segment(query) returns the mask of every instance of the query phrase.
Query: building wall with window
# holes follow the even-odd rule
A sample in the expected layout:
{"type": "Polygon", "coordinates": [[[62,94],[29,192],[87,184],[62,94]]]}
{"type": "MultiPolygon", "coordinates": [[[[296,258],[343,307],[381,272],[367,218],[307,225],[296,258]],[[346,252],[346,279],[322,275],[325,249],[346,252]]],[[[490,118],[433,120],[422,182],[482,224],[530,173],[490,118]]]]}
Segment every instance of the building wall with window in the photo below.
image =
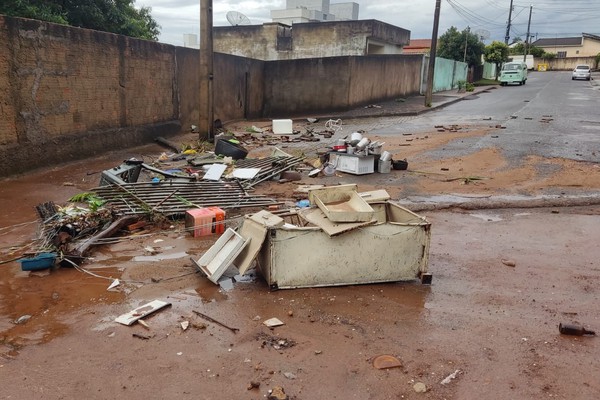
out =
{"type": "Polygon", "coordinates": [[[385,23],[375,20],[350,21],[311,22],[298,24],[292,26],[276,23],[266,23],[262,25],[232,26],[213,27],[213,41],[214,51],[267,61],[276,60],[286,60],[319,57],[350,56],[363,56],[375,54],[403,54],[403,47],[410,42],[410,31],[385,23]]]}
{"type": "Polygon", "coordinates": [[[587,57],[594,56],[600,52],[600,36],[584,33],[578,37],[566,37],[544,38],[539,39],[532,43],[534,46],[542,48],[545,51],[549,53],[556,53],[558,58],[583,57],[587,57]]]}

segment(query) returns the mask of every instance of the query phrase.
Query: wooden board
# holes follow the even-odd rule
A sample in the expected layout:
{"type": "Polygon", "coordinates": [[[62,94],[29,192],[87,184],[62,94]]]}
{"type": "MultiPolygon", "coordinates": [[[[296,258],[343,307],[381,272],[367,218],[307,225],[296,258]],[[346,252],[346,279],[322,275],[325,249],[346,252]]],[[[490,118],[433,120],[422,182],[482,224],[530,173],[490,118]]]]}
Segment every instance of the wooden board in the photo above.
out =
{"type": "Polygon", "coordinates": [[[166,302],[159,300],[154,300],[135,309],[116,318],[115,321],[121,324],[129,326],[138,320],[147,316],[163,308],[171,305],[171,303],[166,302]]]}
{"type": "Polygon", "coordinates": [[[249,245],[245,247],[243,251],[237,256],[233,263],[238,269],[240,274],[244,275],[249,268],[261,249],[265,239],[268,229],[264,226],[250,219],[246,219],[239,231],[239,234],[245,239],[250,241],[249,245]]]}
{"type": "Polygon", "coordinates": [[[251,240],[250,244],[238,255],[234,262],[238,269],[240,274],[244,275],[260,251],[264,242],[268,229],[283,226],[285,222],[282,218],[264,210],[262,210],[245,219],[238,233],[245,239],[251,240]]]}
{"type": "Polygon", "coordinates": [[[198,261],[192,260],[201,271],[204,272],[213,283],[218,284],[218,280],[233,262],[233,261],[250,241],[245,239],[229,227],[225,232],[215,243],[198,261]]]}
{"type": "Polygon", "coordinates": [[[365,222],[352,222],[336,223],[330,220],[320,208],[310,208],[308,209],[299,210],[299,215],[307,221],[317,226],[330,236],[335,236],[355,229],[361,227],[377,223],[377,219],[373,219],[365,222]]]}

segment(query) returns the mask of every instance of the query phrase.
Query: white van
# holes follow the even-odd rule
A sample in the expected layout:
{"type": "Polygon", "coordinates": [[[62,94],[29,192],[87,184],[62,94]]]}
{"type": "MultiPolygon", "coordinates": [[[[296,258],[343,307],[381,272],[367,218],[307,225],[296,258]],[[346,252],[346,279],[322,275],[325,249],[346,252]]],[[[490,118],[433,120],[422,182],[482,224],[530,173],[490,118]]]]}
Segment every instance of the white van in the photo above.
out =
{"type": "Polygon", "coordinates": [[[508,61],[511,62],[525,62],[527,65],[527,69],[530,70],[534,70],[534,56],[530,54],[529,54],[525,56],[525,61],[523,55],[513,55],[508,57],[508,61]]]}
{"type": "Polygon", "coordinates": [[[502,65],[500,76],[500,85],[503,86],[513,83],[517,83],[520,85],[525,85],[527,78],[527,67],[526,63],[522,62],[508,62],[502,65]]]}

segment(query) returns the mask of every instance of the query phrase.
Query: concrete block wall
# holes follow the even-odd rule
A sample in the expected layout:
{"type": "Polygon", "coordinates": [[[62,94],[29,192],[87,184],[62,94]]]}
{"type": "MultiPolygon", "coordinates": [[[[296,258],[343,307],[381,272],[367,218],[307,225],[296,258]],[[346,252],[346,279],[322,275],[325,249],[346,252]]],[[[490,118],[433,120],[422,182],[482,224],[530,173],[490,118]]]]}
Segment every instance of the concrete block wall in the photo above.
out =
{"type": "Polygon", "coordinates": [[[462,62],[436,57],[433,90],[435,92],[450,90],[458,88],[458,82],[461,81],[467,82],[468,65],[462,62]]]}
{"type": "Polygon", "coordinates": [[[363,56],[335,57],[265,62],[264,108],[262,117],[269,118],[305,115],[334,111],[339,111],[373,102],[418,94],[420,86],[422,55],[376,55],[374,56],[363,56]]]}
{"type": "Polygon", "coordinates": [[[350,74],[351,78],[349,86],[348,107],[353,107],[379,101],[405,97],[418,94],[420,90],[420,82],[423,56],[419,55],[377,55],[362,57],[352,57],[350,74]]]}
{"type": "Polygon", "coordinates": [[[540,59],[536,58],[534,62],[536,70],[538,64],[548,64],[548,70],[573,70],[576,66],[581,64],[588,65],[592,68],[596,68],[596,62],[594,57],[569,57],[567,58],[557,58],[547,61],[540,59]]]}
{"type": "MultiPolygon", "coordinates": [[[[199,52],[194,49],[178,47],[101,32],[46,23],[38,21],[0,16],[0,177],[104,153],[116,149],[149,142],[156,138],[189,130],[190,125],[198,123],[198,86],[199,52]]],[[[268,62],[219,53],[214,54],[214,118],[223,121],[258,118],[289,117],[335,112],[376,101],[417,94],[422,60],[420,56],[389,55],[316,58],[268,62]]]]}
{"type": "Polygon", "coordinates": [[[154,136],[178,131],[179,110],[175,69],[175,54],[173,46],[106,33],[25,19],[0,17],[0,89],[2,96],[2,112],[0,116],[0,176],[21,172],[25,170],[100,153],[109,149],[140,143],[154,136]]]}

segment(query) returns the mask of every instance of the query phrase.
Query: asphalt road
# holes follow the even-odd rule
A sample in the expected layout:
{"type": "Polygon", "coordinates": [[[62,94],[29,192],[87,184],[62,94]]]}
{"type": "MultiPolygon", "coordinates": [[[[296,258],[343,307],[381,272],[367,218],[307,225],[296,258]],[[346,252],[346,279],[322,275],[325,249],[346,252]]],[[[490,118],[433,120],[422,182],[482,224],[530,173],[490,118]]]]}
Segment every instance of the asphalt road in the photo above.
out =
{"type": "MultiPolygon", "coordinates": [[[[464,125],[494,126],[499,124],[507,128],[481,138],[473,138],[445,146],[443,152],[446,157],[450,151],[457,156],[464,155],[491,146],[500,147],[507,159],[518,162],[528,155],[538,155],[544,157],[559,157],[585,161],[600,162],[600,86],[594,86],[589,81],[572,81],[570,72],[531,72],[526,85],[502,87],[468,97],[461,101],[443,108],[417,117],[407,118],[398,123],[376,129],[371,132],[382,135],[429,130],[435,125],[459,124],[464,125]]],[[[436,157],[435,151],[429,155],[436,157]]]]}

